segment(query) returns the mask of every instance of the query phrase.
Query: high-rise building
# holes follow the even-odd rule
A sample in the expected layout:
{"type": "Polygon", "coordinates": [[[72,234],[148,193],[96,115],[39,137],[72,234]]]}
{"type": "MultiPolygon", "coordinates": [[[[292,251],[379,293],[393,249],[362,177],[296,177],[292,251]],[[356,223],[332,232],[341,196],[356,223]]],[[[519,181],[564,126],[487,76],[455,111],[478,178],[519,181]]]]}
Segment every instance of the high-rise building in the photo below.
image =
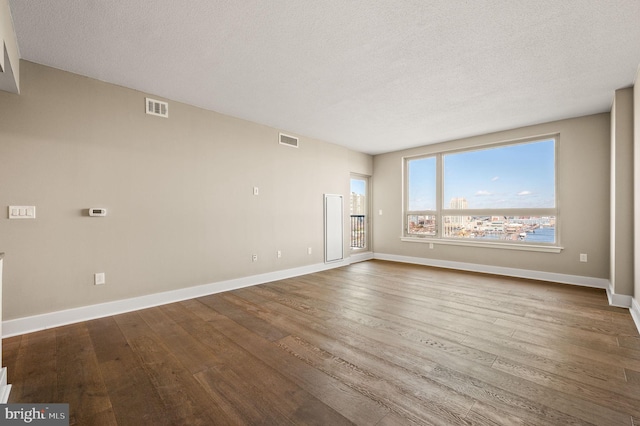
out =
{"type": "Polygon", "coordinates": [[[450,204],[450,208],[453,209],[466,209],[468,208],[468,204],[467,200],[463,197],[456,197],[451,199],[450,204]]]}
{"type": "Polygon", "coordinates": [[[358,194],[352,191],[350,199],[351,215],[365,215],[366,203],[366,196],[363,194],[358,194]]]}
{"type": "MultiPolygon", "coordinates": [[[[451,199],[450,204],[450,209],[468,209],[468,204],[467,200],[463,197],[456,197],[451,199]]],[[[449,222],[452,229],[463,227],[468,223],[468,217],[458,216],[451,216],[449,222]]]]}

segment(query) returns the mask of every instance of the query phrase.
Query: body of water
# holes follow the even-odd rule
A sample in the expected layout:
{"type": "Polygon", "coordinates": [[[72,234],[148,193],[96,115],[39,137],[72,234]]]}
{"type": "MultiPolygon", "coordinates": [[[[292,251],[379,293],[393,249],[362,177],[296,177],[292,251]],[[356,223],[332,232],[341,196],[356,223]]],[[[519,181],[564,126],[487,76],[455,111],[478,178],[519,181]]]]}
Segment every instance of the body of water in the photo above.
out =
{"type": "Polygon", "coordinates": [[[546,227],[544,228],[539,228],[535,230],[535,233],[528,233],[525,242],[548,243],[555,243],[555,227],[546,227]]]}
{"type": "MultiPolygon", "coordinates": [[[[528,233],[524,241],[530,243],[549,243],[553,244],[555,241],[555,227],[545,227],[536,229],[534,233],[528,233]]],[[[497,233],[489,234],[489,233],[482,237],[477,238],[480,239],[503,240],[506,238],[506,234],[501,233],[497,233]]]]}

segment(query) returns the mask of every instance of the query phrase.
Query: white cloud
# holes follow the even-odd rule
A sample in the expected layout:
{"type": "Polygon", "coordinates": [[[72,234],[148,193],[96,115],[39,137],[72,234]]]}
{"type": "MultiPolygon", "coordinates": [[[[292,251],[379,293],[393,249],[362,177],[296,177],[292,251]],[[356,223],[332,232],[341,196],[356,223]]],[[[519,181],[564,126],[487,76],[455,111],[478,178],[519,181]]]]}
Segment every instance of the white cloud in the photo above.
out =
{"type": "Polygon", "coordinates": [[[493,182],[499,180],[499,176],[496,176],[492,178],[491,181],[493,182]]]}
{"type": "Polygon", "coordinates": [[[482,196],[493,195],[489,192],[484,190],[480,190],[478,191],[477,191],[475,195],[482,196]]]}
{"type": "Polygon", "coordinates": [[[530,195],[533,193],[530,191],[524,190],[526,191],[522,191],[517,194],[519,196],[523,196],[530,195]]]}

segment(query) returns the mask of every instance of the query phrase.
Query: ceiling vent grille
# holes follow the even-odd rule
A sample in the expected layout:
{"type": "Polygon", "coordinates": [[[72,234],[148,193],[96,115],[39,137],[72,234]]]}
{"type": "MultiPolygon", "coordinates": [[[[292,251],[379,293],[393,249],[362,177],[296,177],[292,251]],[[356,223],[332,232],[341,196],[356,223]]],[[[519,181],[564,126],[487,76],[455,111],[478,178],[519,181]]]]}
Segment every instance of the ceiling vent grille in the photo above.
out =
{"type": "Polygon", "coordinates": [[[156,100],[150,98],[146,98],[146,113],[152,115],[168,118],[168,103],[156,100]]]}
{"type": "Polygon", "coordinates": [[[280,144],[292,147],[298,148],[299,146],[299,141],[297,137],[295,137],[281,133],[279,135],[279,142],[280,144]]]}

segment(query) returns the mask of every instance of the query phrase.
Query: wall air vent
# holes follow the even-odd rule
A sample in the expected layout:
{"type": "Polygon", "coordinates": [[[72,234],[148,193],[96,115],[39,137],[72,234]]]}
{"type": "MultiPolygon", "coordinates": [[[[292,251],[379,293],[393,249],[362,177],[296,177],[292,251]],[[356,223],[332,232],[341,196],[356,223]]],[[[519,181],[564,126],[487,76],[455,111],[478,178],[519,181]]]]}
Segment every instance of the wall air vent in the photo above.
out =
{"type": "Polygon", "coordinates": [[[298,148],[299,146],[299,141],[297,137],[295,137],[281,133],[279,135],[279,142],[280,144],[292,147],[298,148]]]}
{"type": "Polygon", "coordinates": [[[168,103],[166,102],[158,101],[150,98],[146,98],[146,112],[147,114],[159,116],[163,117],[168,118],[168,103]]]}

